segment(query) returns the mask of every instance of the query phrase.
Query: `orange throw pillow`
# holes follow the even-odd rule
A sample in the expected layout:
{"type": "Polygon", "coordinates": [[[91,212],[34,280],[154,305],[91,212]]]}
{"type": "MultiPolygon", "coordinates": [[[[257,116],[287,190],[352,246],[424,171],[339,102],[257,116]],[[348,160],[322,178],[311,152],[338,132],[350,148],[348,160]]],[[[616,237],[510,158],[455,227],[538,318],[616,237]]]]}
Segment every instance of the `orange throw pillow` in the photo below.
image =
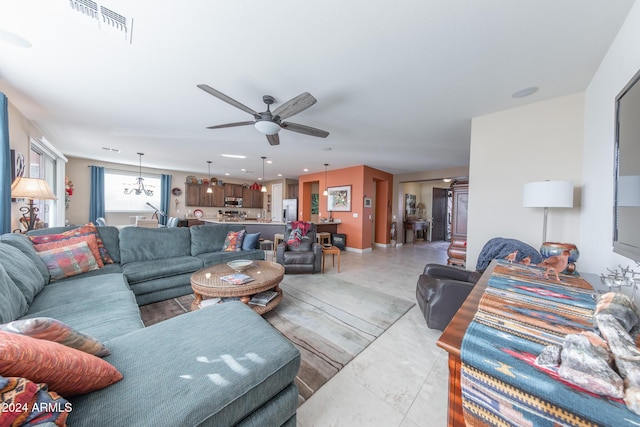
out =
{"type": "Polygon", "coordinates": [[[58,240],[63,240],[75,237],[90,235],[95,235],[102,262],[105,264],[115,263],[109,255],[102,240],[99,235],[97,229],[93,223],[88,223],[83,226],[58,234],[29,236],[29,237],[34,245],[45,243],[47,243],[58,240]]]}
{"type": "Polygon", "coordinates": [[[102,359],[84,352],[53,342],[0,331],[0,375],[8,377],[20,377],[27,378],[36,383],[46,383],[50,389],[64,397],[68,397],[101,389],[122,379],[122,374],[114,367],[102,359]]]}

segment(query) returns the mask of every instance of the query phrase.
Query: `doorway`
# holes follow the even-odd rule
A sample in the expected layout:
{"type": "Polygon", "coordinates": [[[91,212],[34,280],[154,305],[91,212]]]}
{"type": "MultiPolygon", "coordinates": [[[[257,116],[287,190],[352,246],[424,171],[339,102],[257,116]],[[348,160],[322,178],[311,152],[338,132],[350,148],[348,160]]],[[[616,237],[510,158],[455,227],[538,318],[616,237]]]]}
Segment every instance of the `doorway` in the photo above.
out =
{"type": "Polygon", "coordinates": [[[447,199],[448,189],[442,188],[435,188],[434,186],[432,197],[432,221],[431,240],[436,241],[447,240],[447,222],[448,214],[447,216],[448,206],[447,199]]]}

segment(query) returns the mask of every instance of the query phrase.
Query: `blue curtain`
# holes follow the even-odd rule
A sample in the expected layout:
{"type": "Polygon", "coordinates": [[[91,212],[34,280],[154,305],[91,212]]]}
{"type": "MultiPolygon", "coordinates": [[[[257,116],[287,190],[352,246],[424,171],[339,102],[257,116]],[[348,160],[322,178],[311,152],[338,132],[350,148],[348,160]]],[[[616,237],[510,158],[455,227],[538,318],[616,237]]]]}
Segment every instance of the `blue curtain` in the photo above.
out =
{"type": "Polygon", "coordinates": [[[170,206],[171,188],[172,175],[162,174],[161,177],[161,193],[160,210],[166,213],[166,216],[159,216],[159,222],[166,226],[169,213],[170,206]]]}
{"type": "Polygon", "coordinates": [[[8,106],[8,101],[6,95],[0,91],[0,184],[0,233],[9,233],[11,230],[11,186],[12,182],[11,169],[11,161],[9,135],[8,106]]]}
{"type": "Polygon", "coordinates": [[[104,178],[104,168],[97,166],[90,166],[90,173],[91,177],[90,190],[89,222],[95,222],[96,218],[105,216],[104,178]]]}

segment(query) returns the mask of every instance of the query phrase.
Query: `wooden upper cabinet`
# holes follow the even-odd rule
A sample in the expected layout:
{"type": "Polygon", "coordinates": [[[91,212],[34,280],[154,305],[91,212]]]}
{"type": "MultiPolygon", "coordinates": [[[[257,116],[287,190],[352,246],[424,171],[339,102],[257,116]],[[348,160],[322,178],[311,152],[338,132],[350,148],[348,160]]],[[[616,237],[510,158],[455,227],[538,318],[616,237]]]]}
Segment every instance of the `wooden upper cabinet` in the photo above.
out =
{"type": "Polygon", "coordinates": [[[251,190],[252,192],[252,207],[254,208],[258,208],[262,209],[263,207],[264,193],[263,193],[259,190],[251,190]]]}
{"type": "Polygon", "coordinates": [[[252,192],[254,191],[247,187],[243,187],[242,192],[243,205],[241,206],[244,208],[251,208],[255,206],[253,206],[252,197],[252,192]]]}
{"type": "Polygon", "coordinates": [[[200,206],[200,185],[196,184],[185,184],[185,206],[200,206]]]}
{"type": "Polygon", "coordinates": [[[215,206],[213,204],[213,187],[212,189],[212,193],[208,193],[207,191],[209,187],[208,185],[199,185],[200,189],[200,206],[209,207],[215,206]]]}
{"type": "Polygon", "coordinates": [[[239,184],[230,184],[228,183],[224,185],[225,195],[225,197],[231,197],[242,198],[243,186],[239,184]]]}
{"type": "Polygon", "coordinates": [[[299,188],[299,184],[288,184],[287,187],[287,198],[298,198],[299,188]]]}
{"type": "Polygon", "coordinates": [[[224,207],[224,203],[225,191],[223,186],[213,186],[213,197],[212,206],[215,207],[224,207]]]}

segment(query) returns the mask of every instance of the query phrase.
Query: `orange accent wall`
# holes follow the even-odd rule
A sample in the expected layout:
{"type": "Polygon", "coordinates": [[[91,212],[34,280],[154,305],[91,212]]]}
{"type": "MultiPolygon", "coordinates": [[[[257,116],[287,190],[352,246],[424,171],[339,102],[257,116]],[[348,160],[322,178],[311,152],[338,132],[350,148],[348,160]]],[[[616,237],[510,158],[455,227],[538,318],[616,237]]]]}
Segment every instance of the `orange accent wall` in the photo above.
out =
{"type": "Polygon", "coordinates": [[[319,209],[320,217],[328,217],[327,204],[327,197],[322,194],[326,187],[351,186],[351,212],[332,212],[332,218],[342,220],[338,227],[338,233],[346,234],[347,247],[359,249],[366,249],[371,247],[373,231],[369,214],[375,218],[375,243],[388,244],[390,240],[389,232],[391,224],[391,210],[393,182],[393,175],[364,165],[328,171],[326,183],[324,171],[299,177],[299,218],[306,221],[310,221],[311,213],[311,189],[313,183],[318,183],[319,193],[319,209]],[[364,208],[364,196],[373,200],[372,208],[364,208]],[[358,217],[354,219],[354,213],[358,213],[358,217]]]}

